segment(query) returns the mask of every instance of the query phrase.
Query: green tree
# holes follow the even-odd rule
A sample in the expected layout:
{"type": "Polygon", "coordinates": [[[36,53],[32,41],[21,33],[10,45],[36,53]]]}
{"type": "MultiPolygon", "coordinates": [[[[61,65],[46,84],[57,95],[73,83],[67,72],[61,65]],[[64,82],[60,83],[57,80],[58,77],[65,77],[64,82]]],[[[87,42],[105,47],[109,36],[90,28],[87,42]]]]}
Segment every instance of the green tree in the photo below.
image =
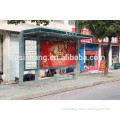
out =
{"type": "Polygon", "coordinates": [[[26,23],[26,21],[29,21],[33,23],[37,23],[35,24],[39,26],[42,24],[45,25],[45,26],[49,24],[49,20],[8,20],[7,23],[9,24],[13,24],[17,25],[21,23],[26,23]]]}
{"type": "Polygon", "coordinates": [[[96,36],[98,40],[99,39],[102,39],[106,37],[110,38],[109,39],[106,52],[106,58],[105,60],[106,62],[104,75],[107,76],[108,76],[108,68],[109,58],[109,54],[108,54],[110,49],[110,45],[111,43],[112,37],[115,37],[120,35],[120,20],[80,20],[78,21],[77,22],[77,26],[81,28],[81,29],[85,28],[90,30],[92,35],[96,36]]]}

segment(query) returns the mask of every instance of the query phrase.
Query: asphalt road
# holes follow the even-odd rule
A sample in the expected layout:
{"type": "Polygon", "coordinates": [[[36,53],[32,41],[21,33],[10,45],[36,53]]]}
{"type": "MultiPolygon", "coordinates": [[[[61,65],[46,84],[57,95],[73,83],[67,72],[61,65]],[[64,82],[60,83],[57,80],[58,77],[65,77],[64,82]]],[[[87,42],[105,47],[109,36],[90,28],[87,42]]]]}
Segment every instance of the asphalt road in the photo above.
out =
{"type": "Polygon", "coordinates": [[[105,84],[98,85],[90,87],[79,89],[74,90],[60,93],[56,94],[54,94],[47,96],[36,98],[33,100],[120,100],[120,81],[118,82],[113,82],[105,84]]]}

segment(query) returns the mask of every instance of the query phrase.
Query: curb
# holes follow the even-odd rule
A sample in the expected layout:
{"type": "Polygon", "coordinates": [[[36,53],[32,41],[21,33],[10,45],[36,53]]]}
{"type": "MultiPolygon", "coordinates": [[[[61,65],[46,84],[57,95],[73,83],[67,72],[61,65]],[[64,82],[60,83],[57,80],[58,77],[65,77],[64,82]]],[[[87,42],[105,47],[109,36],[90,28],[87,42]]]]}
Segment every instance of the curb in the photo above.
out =
{"type": "Polygon", "coordinates": [[[28,100],[36,98],[45,96],[59,93],[73,90],[78,89],[89,87],[98,85],[103,84],[109,83],[113,82],[120,81],[120,79],[113,79],[115,80],[102,81],[89,84],[84,85],[74,86],[66,88],[56,89],[58,90],[51,90],[53,91],[39,93],[26,95],[18,97],[10,98],[6,100],[28,100]]]}

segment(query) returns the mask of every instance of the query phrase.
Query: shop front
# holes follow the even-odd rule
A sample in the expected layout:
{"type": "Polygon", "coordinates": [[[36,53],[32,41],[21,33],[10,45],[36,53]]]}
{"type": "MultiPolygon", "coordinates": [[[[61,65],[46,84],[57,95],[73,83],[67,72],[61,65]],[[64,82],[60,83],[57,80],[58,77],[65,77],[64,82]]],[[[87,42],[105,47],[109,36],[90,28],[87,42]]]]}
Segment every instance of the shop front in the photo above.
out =
{"type": "Polygon", "coordinates": [[[98,44],[86,44],[85,49],[85,65],[87,66],[88,70],[89,71],[94,70],[98,70],[98,44]]]}
{"type": "MultiPolygon", "coordinates": [[[[80,55],[80,56],[85,59],[81,59],[80,62],[80,71],[83,72],[81,71],[85,71],[88,70],[86,71],[98,70],[98,49],[99,45],[98,44],[94,44],[92,43],[92,39],[84,39],[86,40],[81,40],[80,55]]],[[[85,29],[84,29],[80,32],[83,34],[90,35],[91,34],[89,30],[85,29]]]]}
{"type": "MultiPolygon", "coordinates": [[[[109,52],[108,55],[109,53],[109,62],[108,60],[109,68],[111,68],[112,67],[114,63],[120,63],[120,40],[116,37],[112,37],[112,39],[109,52]]],[[[107,52],[106,54],[106,52],[109,39],[107,37],[103,39],[99,40],[94,36],[92,40],[92,42],[100,45],[101,47],[101,53],[100,53],[102,57],[101,61],[102,60],[105,60],[107,52]]]]}

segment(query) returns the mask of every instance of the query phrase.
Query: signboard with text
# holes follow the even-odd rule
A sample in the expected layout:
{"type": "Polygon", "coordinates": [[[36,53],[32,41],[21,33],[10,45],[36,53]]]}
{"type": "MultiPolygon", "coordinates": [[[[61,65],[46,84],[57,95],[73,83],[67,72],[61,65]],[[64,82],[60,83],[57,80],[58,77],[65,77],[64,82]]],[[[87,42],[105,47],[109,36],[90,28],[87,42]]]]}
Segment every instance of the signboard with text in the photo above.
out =
{"type": "MultiPolygon", "coordinates": [[[[83,29],[81,30],[81,34],[90,35],[91,34],[89,30],[83,29]]],[[[84,39],[80,41],[82,42],[80,43],[91,43],[91,39],[84,39]]]]}
{"type": "Polygon", "coordinates": [[[36,60],[37,56],[37,41],[33,40],[25,40],[25,69],[28,70],[32,70],[37,69],[37,58],[36,60]]]}
{"type": "MultiPolygon", "coordinates": [[[[107,45],[109,40],[109,39],[110,38],[106,37],[102,39],[98,39],[94,36],[93,35],[92,42],[92,43],[99,44],[107,45]]],[[[119,36],[117,37],[112,37],[111,45],[120,45],[120,37],[119,36]]]]}
{"type": "Polygon", "coordinates": [[[41,41],[41,68],[57,67],[70,66],[75,66],[76,62],[74,58],[73,60],[72,56],[76,57],[75,56],[75,50],[76,52],[75,44],[63,43],[55,42],[51,42],[41,41]],[[70,59],[70,55],[71,57],[72,59],[70,59]]]}
{"type": "Polygon", "coordinates": [[[105,71],[105,61],[102,60],[100,63],[99,71],[105,71]]]}
{"type": "MultiPolygon", "coordinates": [[[[81,34],[90,35],[91,35],[90,31],[85,29],[82,29],[81,32],[81,34]]],[[[82,38],[81,43],[91,43],[91,39],[83,39],[82,38]]],[[[72,32],[75,33],[76,32],[76,28],[72,28],[72,32]]]]}

